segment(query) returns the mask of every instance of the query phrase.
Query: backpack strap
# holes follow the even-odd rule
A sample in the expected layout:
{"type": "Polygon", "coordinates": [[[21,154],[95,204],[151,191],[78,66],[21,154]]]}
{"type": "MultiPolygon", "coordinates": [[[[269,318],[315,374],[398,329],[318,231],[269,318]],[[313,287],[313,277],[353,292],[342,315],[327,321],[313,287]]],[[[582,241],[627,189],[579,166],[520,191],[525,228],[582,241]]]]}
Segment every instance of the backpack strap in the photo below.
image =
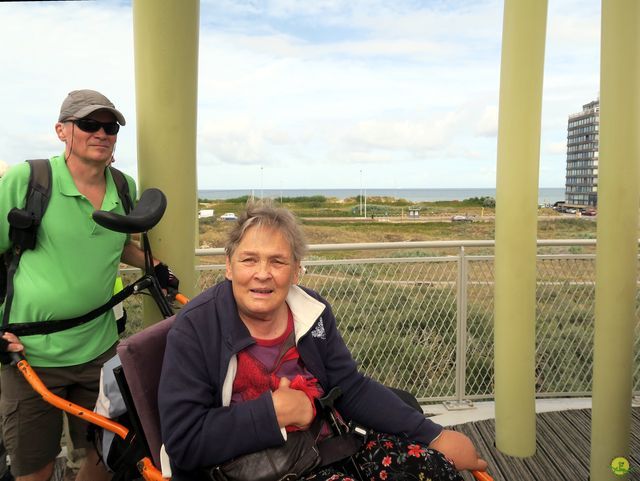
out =
{"type": "Polygon", "coordinates": [[[83,315],[69,319],[57,320],[39,321],[23,323],[12,323],[4,327],[3,330],[14,333],[18,337],[53,333],[69,329],[91,321],[110,310],[116,305],[134,293],[137,286],[133,284],[126,287],[101,306],[83,315]]]}
{"type": "Polygon", "coordinates": [[[109,169],[111,173],[124,209],[125,214],[128,214],[133,208],[133,203],[130,194],[129,185],[125,176],[121,171],[109,165],[109,169]]]}
{"type": "Polygon", "coordinates": [[[25,250],[34,249],[36,244],[37,233],[43,216],[51,196],[51,166],[48,159],[35,159],[26,161],[30,164],[30,173],[25,207],[22,209],[12,208],[8,215],[8,221],[10,225],[9,235],[12,246],[10,258],[7,269],[6,291],[2,324],[4,329],[8,324],[10,311],[14,293],[13,284],[13,279],[22,254],[25,250]]]}
{"type": "Polygon", "coordinates": [[[24,209],[13,208],[8,215],[8,219],[10,226],[10,239],[13,251],[21,253],[27,250],[35,248],[37,236],[37,232],[51,196],[52,172],[48,159],[27,160],[30,166],[30,173],[24,209]]]}
{"type": "MultiPolygon", "coordinates": [[[[31,213],[34,223],[39,226],[50,199],[52,187],[52,169],[49,159],[32,159],[26,161],[31,165],[31,170],[29,182],[29,187],[26,204],[26,210],[31,213]]],[[[30,249],[35,248],[35,241],[30,249]]]]}

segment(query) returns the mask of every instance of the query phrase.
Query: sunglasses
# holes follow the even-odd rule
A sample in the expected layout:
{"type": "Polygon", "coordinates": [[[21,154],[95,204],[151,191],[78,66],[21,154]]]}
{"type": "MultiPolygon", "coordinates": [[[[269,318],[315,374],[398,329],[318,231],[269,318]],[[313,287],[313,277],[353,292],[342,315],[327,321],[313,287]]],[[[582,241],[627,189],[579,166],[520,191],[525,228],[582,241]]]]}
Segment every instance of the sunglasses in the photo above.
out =
{"type": "Polygon", "coordinates": [[[74,124],[80,129],[85,132],[92,133],[98,132],[102,128],[107,135],[115,135],[118,133],[120,126],[117,122],[100,122],[96,120],[92,119],[76,119],[70,121],[74,124]]]}

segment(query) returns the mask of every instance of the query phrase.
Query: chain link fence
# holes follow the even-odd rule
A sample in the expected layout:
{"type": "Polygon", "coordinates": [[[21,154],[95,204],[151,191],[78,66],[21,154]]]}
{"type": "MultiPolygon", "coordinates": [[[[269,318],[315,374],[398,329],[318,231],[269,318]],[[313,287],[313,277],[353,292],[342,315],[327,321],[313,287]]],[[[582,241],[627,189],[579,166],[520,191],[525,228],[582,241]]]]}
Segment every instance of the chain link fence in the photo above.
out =
{"type": "MultiPolygon", "coordinates": [[[[420,249],[411,253],[412,257],[393,257],[334,260],[312,260],[304,262],[306,271],[299,283],[317,291],[330,302],[343,337],[363,371],[382,383],[409,391],[423,403],[448,401],[457,402],[493,398],[493,301],[494,279],[492,255],[468,255],[462,242],[447,243],[448,248],[457,246],[458,255],[435,256],[429,249],[443,243],[416,243],[420,249]]],[[[590,396],[593,354],[595,282],[595,255],[539,255],[537,263],[536,390],[539,397],[590,396]]],[[[205,289],[224,278],[224,265],[199,265],[201,288],[205,289]]],[[[640,391],[640,340],[636,334],[635,351],[634,392],[640,391]]],[[[392,244],[378,244],[388,256],[392,244]]],[[[215,248],[200,254],[220,254],[215,248]]],[[[348,248],[356,251],[363,246],[355,245],[348,248]]],[[[582,241],[585,246],[595,241],[582,241]]],[[[639,322],[635,332],[640,333],[639,322]]]]}

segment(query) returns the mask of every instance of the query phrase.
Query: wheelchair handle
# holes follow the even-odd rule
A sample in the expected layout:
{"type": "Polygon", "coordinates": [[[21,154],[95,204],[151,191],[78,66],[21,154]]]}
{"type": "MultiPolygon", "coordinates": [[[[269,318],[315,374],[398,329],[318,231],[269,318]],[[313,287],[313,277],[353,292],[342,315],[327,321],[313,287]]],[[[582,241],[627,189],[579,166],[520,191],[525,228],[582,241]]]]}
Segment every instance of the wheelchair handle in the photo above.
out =
{"type": "Polygon", "coordinates": [[[493,479],[487,472],[483,471],[479,471],[473,470],[475,471],[471,471],[472,475],[474,476],[477,481],[494,481],[493,479]]]}
{"type": "Polygon", "coordinates": [[[9,355],[11,359],[11,365],[17,365],[20,361],[25,360],[25,359],[24,355],[20,352],[9,352],[9,355]]]}
{"type": "Polygon", "coordinates": [[[182,305],[186,305],[189,301],[189,300],[185,295],[178,293],[175,296],[175,300],[181,304],[182,305]]]}
{"type": "Polygon", "coordinates": [[[104,227],[110,230],[122,233],[131,234],[145,232],[149,230],[159,222],[163,215],[166,209],[167,203],[166,197],[163,192],[155,188],[150,188],[143,192],[137,204],[129,214],[125,215],[99,210],[94,211],[92,215],[95,222],[104,227]]]}

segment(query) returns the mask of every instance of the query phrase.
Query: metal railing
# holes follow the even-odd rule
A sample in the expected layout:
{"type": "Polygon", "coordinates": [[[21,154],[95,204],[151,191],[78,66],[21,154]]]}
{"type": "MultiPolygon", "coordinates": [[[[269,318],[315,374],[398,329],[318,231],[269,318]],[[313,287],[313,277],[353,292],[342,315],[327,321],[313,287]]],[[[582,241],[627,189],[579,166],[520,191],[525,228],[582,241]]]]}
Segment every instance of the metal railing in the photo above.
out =
{"type": "MultiPolygon", "coordinates": [[[[331,303],[341,333],[363,371],[385,384],[411,391],[422,403],[446,401],[460,403],[493,397],[493,247],[494,241],[444,241],[438,242],[312,245],[300,283],[317,291],[331,303]],[[339,251],[343,259],[320,259],[329,252],[334,256],[339,251]],[[386,257],[371,257],[371,251],[386,257]]],[[[536,389],[538,397],[590,396],[593,352],[595,282],[595,254],[571,253],[582,249],[593,250],[595,240],[538,240],[537,280],[536,389]],[[569,253],[553,253],[567,248],[569,253]]],[[[198,265],[203,290],[224,277],[224,264],[198,265]]],[[[640,391],[640,342],[636,335],[635,352],[634,391],[640,391]]],[[[223,249],[198,249],[196,255],[208,257],[223,255],[223,249]]]]}

